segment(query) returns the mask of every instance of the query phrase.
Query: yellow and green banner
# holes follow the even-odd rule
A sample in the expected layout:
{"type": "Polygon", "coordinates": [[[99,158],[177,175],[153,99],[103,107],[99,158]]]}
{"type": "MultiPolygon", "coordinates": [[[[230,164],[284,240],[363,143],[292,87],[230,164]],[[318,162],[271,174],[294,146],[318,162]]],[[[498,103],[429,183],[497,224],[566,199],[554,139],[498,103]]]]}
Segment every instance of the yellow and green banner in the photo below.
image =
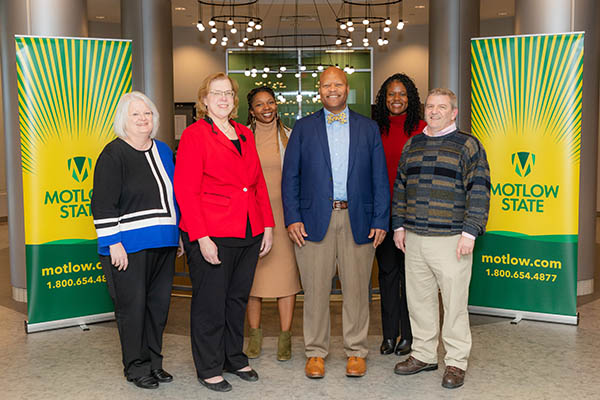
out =
{"type": "Polygon", "coordinates": [[[131,91],[131,41],[76,38],[58,38],[23,36],[15,36],[23,185],[28,307],[28,332],[113,318],[113,309],[97,254],[96,234],[90,209],[95,162],[103,147],[115,137],[112,124],[117,103],[122,94],[131,91]]]}
{"type": "Polygon", "coordinates": [[[582,102],[584,33],[569,33],[475,39],[471,43],[472,99],[471,114],[473,134],[481,140],[486,150],[491,170],[491,202],[487,233],[476,241],[469,301],[472,311],[501,310],[504,315],[577,324],[576,303],[579,188],[582,102]]]}

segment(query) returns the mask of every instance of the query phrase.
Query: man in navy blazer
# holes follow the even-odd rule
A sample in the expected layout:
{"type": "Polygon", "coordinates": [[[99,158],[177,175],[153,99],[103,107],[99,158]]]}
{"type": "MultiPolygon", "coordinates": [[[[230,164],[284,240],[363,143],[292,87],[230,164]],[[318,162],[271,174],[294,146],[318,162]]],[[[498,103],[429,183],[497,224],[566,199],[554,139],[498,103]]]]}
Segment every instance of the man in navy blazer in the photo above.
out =
{"type": "Polygon", "coordinates": [[[346,102],[349,91],[346,75],[338,67],[330,67],[321,74],[319,92],[324,108],[296,122],[286,149],[282,179],[282,196],[285,221],[290,239],[295,243],[295,251],[304,292],[304,336],[307,361],[305,371],[308,378],[320,378],[325,375],[324,360],[328,353],[330,330],[329,297],[332,279],[337,269],[344,297],[343,310],[343,325],[344,347],[348,358],[346,376],[360,377],[366,373],[367,337],[369,321],[369,285],[375,248],[382,242],[389,224],[390,198],[385,158],[378,128],[375,122],[348,109],[346,102]]]}

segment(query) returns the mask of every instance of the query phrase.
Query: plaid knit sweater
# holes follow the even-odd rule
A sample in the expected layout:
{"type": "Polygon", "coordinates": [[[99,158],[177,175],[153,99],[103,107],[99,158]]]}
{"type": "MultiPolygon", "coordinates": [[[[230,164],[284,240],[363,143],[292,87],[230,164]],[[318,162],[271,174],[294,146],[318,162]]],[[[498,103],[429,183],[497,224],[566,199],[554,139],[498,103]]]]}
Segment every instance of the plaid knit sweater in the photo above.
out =
{"type": "Polygon", "coordinates": [[[466,232],[476,237],[484,233],[488,216],[490,197],[490,181],[489,168],[485,151],[481,143],[473,136],[457,130],[444,136],[435,137],[419,134],[409,139],[404,148],[398,167],[397,175],[394,185],[394,193],[392,207],[392,229],[402,227],[415,233],[426,236],[443,236],[459,234],[466,232]]]}

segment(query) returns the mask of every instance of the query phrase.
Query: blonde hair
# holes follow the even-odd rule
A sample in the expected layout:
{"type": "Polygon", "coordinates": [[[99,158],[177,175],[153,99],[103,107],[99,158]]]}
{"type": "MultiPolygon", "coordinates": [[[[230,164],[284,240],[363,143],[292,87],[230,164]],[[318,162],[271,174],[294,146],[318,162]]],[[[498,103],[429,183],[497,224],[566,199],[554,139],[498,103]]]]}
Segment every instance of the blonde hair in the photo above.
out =
{"type": "Polygon", "coordinates": [[[134,92],[127,93],[121,96],[117,105],[113,125],[114,130],[118,137],[124,139],[128,137],[125,131],[125,127],[127,120],[129,107],[132,101],[139,100],[145,103],[152,112],[153,128],[149,138],[155,138],[159,127],[159,114],[156,106],[146,95],[138,91],[132,91],[134,92]]]}
{"type": "Polygon", "coordinates": [[[237,114],[239,102],[238,94],[239,86],[236,81],[229,77],[226,73],[222,72],[218,72],[210,75],[205,78],[201,86],[198,91],[196,106],[197,115],[198,119],[204,118],[208,113],[207,108],[203,100],[208,94],[210,85],[213,81],[220,80],[229,80],[229,81],[234,92],[234,106],[229,116],[230,119],[237,118],[237,114]]]}
{"type": "MultiPolygon", "coordinates": [[[[435,88],[431,90],[430,90],[427,97],[434,95],[437,96],[445,96],[449,97],[452,109],[456,109],[458,108],[457,103],[457,97],[454,92],[449,89],[445,88],[435,88]]],[[[426,102],[424,103],[427,103],[427,99],[426,102]]]]}

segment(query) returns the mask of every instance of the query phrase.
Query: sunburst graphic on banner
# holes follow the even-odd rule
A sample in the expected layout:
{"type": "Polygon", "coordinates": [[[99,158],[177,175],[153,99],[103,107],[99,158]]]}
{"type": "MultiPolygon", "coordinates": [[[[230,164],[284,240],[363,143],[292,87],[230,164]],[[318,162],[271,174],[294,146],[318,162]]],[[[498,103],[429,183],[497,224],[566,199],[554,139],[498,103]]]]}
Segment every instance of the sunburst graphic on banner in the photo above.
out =
{"type": "Polygon", "coordinates": [[[577,234],[583,71],[583,33],[568,34],[506,37],[473,40],[471,44],[472,99],[471,112],[473,134],[481,140],[486,150],[490,164],[492,184],[492,196],[488,231],[508,231],[531,235],[577,234]]]}
{"type": "Polygon", "coordinates": [[[70,239],[95,239],[89,205],[95,160],[105,144],[115,137],[112,125],[117,102],[123,93],[131,92],[131,45],[129,41],[16,36],[16,46],[18,87],[26,235],[26,243],[45,243],[51,241],[70,239]]]}

